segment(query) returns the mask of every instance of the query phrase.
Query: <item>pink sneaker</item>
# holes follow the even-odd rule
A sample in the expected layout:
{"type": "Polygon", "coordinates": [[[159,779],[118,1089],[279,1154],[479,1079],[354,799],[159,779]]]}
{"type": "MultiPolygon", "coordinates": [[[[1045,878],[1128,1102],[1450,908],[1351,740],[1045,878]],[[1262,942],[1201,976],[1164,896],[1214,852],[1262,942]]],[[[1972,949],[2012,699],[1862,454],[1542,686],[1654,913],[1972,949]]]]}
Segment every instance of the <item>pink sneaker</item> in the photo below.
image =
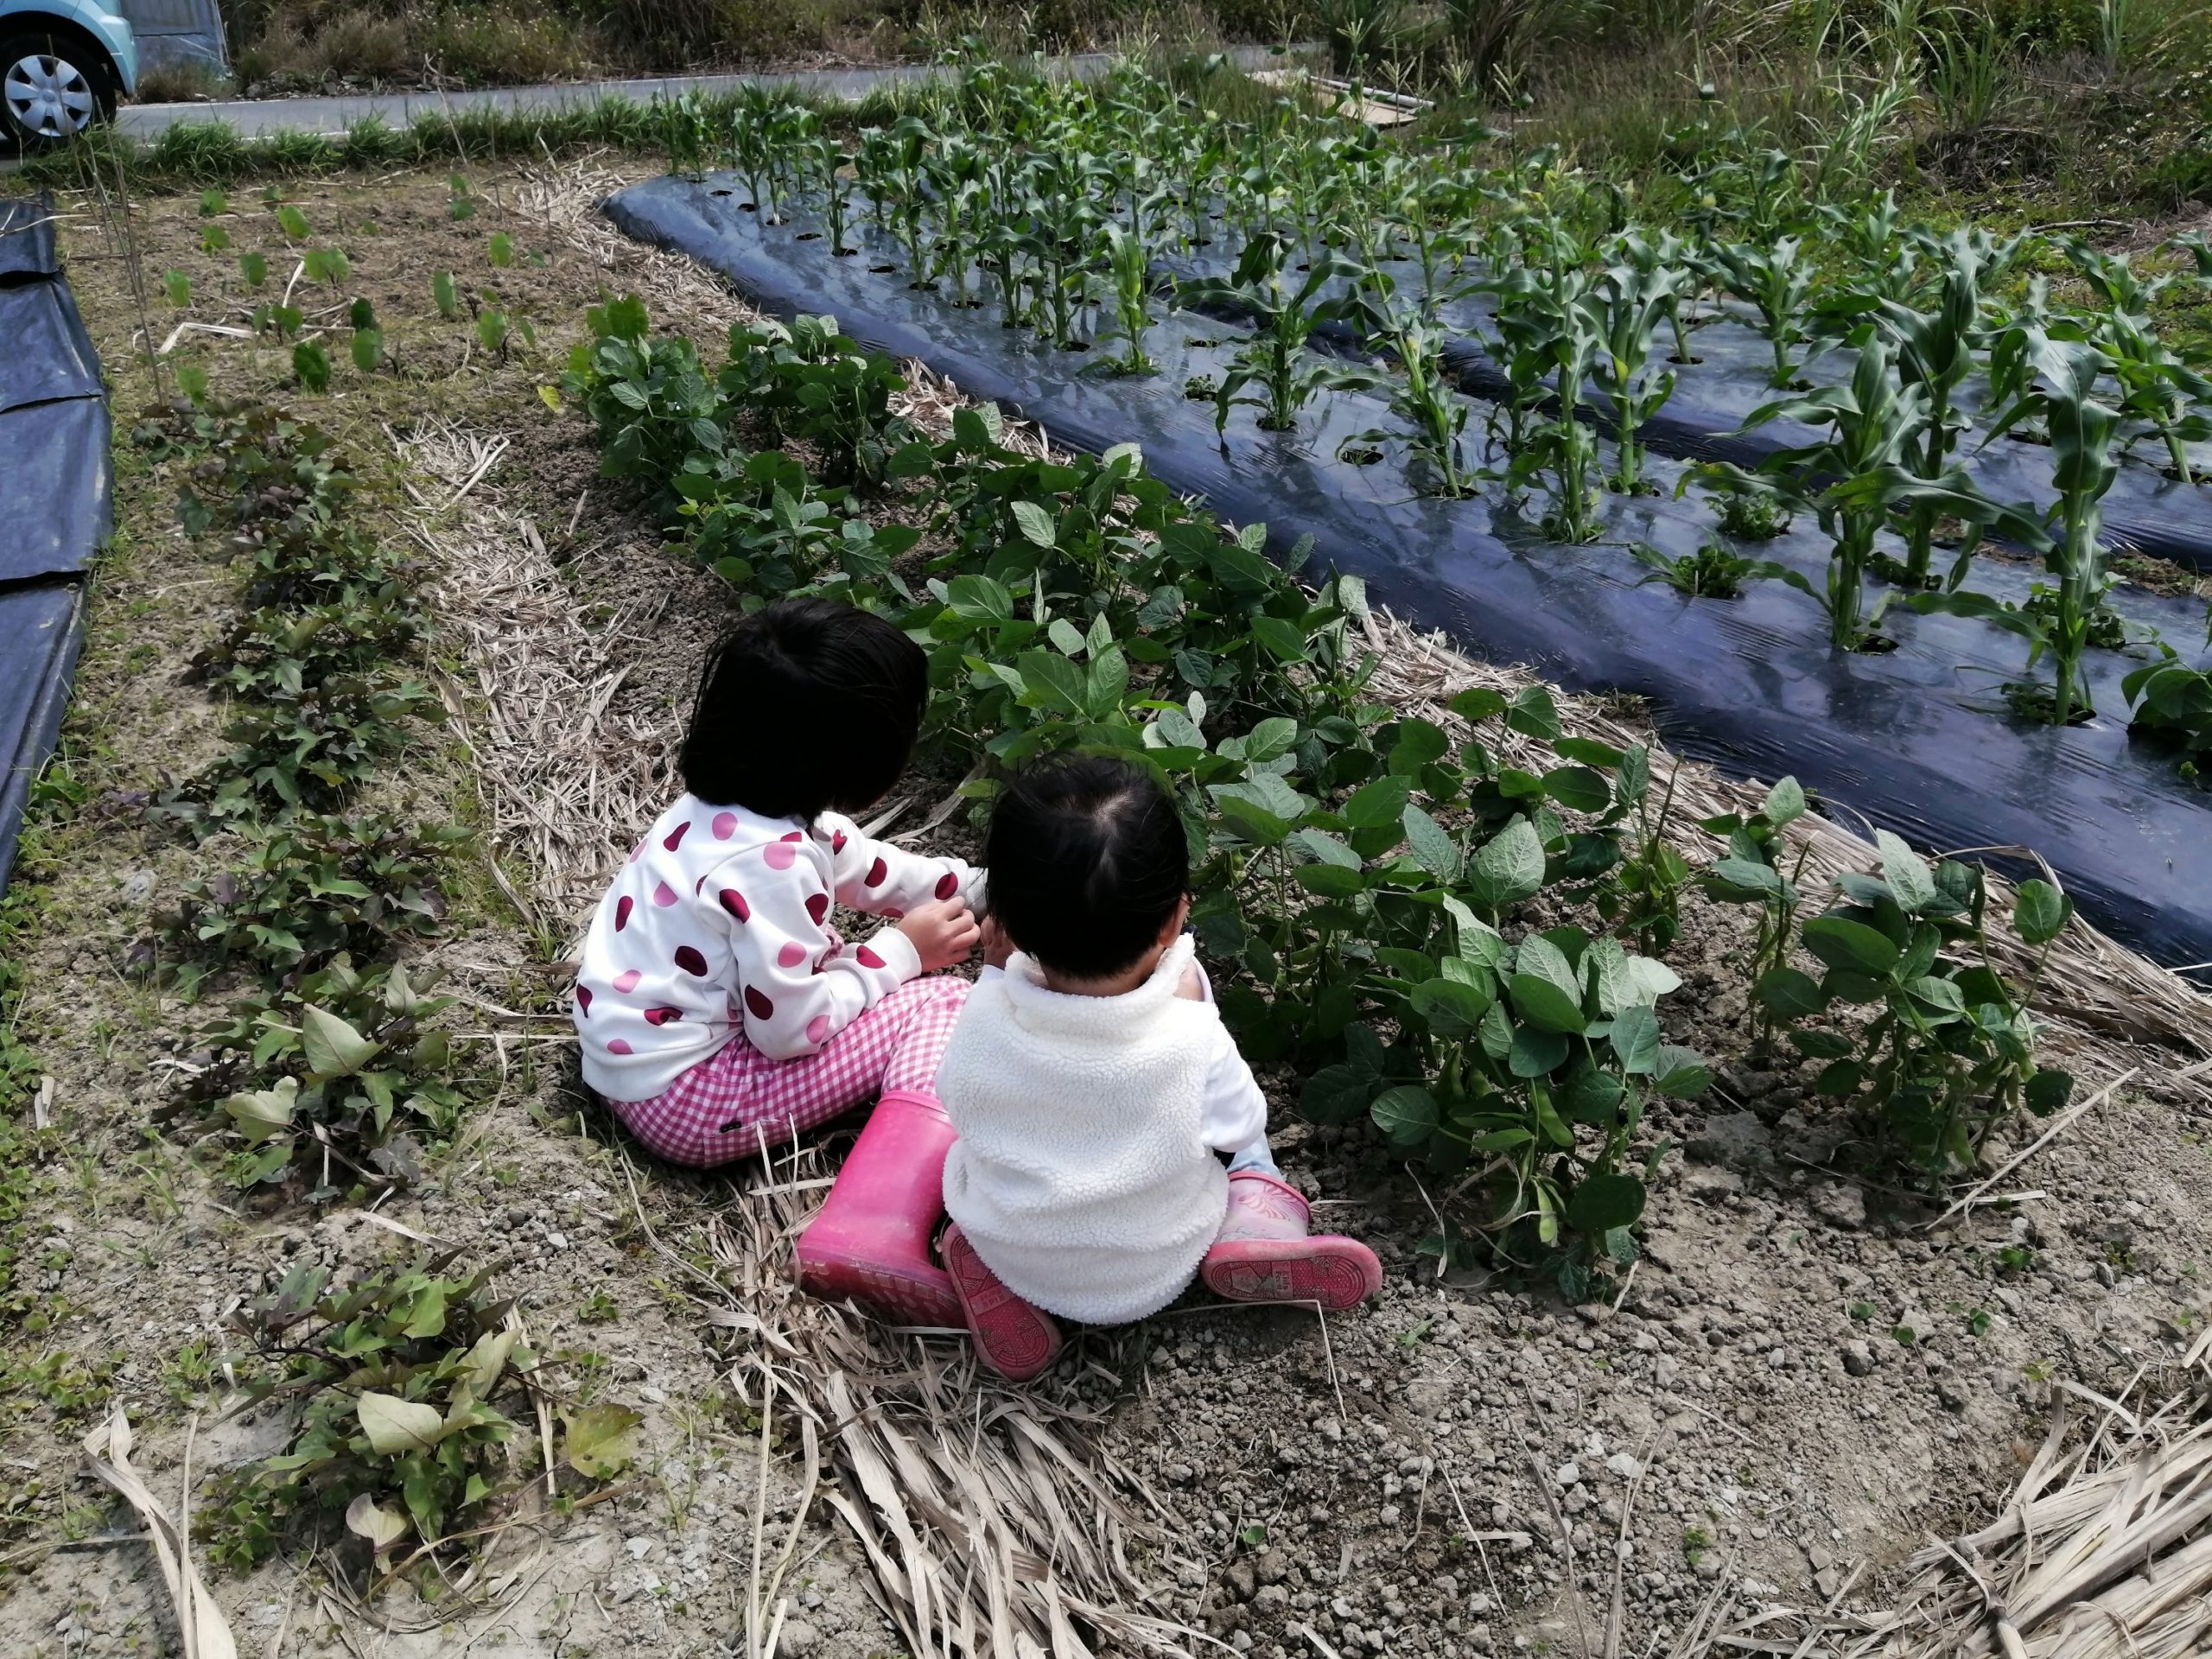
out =
{"type": "Polygon", "coordinates": [[[939,1247],[980,1358],[992,1370],[1012,1382],[1026,1382],[1046,1371],[1058,1356],[1063,1343],[1057,1324],[1052,1317],[1009,1290],[985,1264],[956,1224],[946,1228],[939,1247]]]}
{"type": "Polygon", "coordinates": [[[859,1300],[911,1324],[959,1329],[966,1321],[950,1276],[930,1259],[931,1240],[943,1215],[943,1167],[955,1135],[940,1102],[926,1093],[900,1090],[884,1093],[849,1154],[821,1211],[802,1232],[794,1249],[796,1275],[802,1289],[829,1300],[859,1300]]]}
{"type": "Polygon", "coordinates": [[[1309,1208],[1302,1195],[1281,1179],[1247,1169],[1231,1173],[1228,1209],[1222,1228],[1203,1260],[1200,1271],[1205,1283],[1217,1294],[1235,1301],[1316,1303],[1330,1312],[1351,1308],[1380,1288],[1381,1266],[1370,1249],[1357,1241],[1337,1236],[1308,1236],[1309,1208]]]}

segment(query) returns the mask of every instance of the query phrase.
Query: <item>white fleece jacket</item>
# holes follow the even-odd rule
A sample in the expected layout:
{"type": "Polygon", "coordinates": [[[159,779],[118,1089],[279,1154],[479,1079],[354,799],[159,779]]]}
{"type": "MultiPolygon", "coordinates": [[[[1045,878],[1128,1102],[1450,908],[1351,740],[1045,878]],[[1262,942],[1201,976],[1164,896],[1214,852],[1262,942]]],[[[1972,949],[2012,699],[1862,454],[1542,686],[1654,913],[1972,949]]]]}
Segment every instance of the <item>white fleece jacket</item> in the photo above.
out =
{"type": "Polygon", "coordinates": [[[957,1135],[944,1171],[945,1206],[982,1258],[1009,1288],[1050,1313],[1077,1321],[1109,1325],[1143,1318],[1172,1302],[1189,1284],[1226,1213],[1227,1176],[1216,1152],[1238,1152],[1265,1134],[1266,1102],[1213,1006],[1174,995],[1192,952],[1187,938],[1173,945],[1146,983],[1118,997],[1076,996],[1047,989],[1033,961],[1016,952],[1002,974],[985,974],[967,1001],[939,1070],[938,1091],[957,1135]]]}

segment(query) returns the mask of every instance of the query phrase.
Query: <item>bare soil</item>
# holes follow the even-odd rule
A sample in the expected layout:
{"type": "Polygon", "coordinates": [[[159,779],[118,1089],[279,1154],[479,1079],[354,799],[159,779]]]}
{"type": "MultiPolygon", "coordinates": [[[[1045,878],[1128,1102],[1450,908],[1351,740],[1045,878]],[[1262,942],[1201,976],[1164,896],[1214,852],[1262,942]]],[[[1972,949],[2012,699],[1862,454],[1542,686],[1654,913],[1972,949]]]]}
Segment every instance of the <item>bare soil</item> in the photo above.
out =
{"type": "MultiPolygon", "coordinates": [[[[1173,1522],[1159,1611],[1261,1655],[1599,1653],[1617,1595],[1629,1651],[1662,1650],[1710,1594],[1751,1605],[1878,1605],[1907,1552],[1993,1510],[2066,1383],[2110,1394],[2206,1318],[2212,1207],[2207,1093],[2166,1055],[2059,1026],[2050,1040],[2092,1086],[2138,1072],[1962,1215],[1872,1168],[1854,1128],[1790,1073],[1728,1065],[1713,1095],[1649,1125],[1675,1148],[1663,1161],[1643,1262],[1599,1303],[1571,1308],[1532,1274],[1451,1265],[1421,1249],[1452,1195],[1410,1177],[1366,1129],[1312,1128],[1291,1112],[1298,1079],[1269,1077],[1279,1154],[1325,1225],[1370,1241],[1388,1271],[1382,1297],[1346,1318],[1187,1302],[1137,1327],[1084,1333],[1041,1391],[1099,1412],[1093,1455],[1157,1492],[1173,1522]]],[[[476,1110],[462,1139],[387,1215],[492,1261],[569,1390],[643,1408],[647,1452],[616,1497],[502,1541],[522,1586],[496,1615],[385,1600],[391,1623],[448,1622],[408,1636],[359,1626],[323,1586],[348,1563],[299,1554],[217,1588],[247,1650],[274,1655],[738,1651],[753,1495],[752,1425],[691,1279],[718,1208],[747,1203],[741,1182],[653,1169],[583,1099],[559,1032],[559,944],[537,937],[480,870],[461,883],[441,959],[474,1000],[476,1110]]],[[[206,1423],[221,1382],[178,1366],[189,1346],[224,1352],[223,1313],[291,1261],[358,1265],[411,1247],[358,1213],[267,1213],[208,1179],[191,1143],[150,1127],[200,1013],[123,976],[119,963],[195,855],[127,817],[86,810],[42,838],[22,1036],[55,1083],[54,1111],[75,1153],[45,1167],[35,1207],[60,1323],[11,1347],[48,1345],[105,1374],[74,1396],[0,1399],[0,1455],[17,1491],[0,1516],[0,1652],[38,1658],[169,1650],[175,1622],[149,1554],[82,1471],[75,1439],[112,1403],[128,1409],[157,1490],[173,1491],[195,1411],[198,1468],[267,1451],[269,1425],[206,1423]]],[[[626,675],[617,695],[643,729],[665,730],[733,595],[669,551],[628,487],[601,478],[587,426],[540,401],[601,289],[646,283],[658,324],[689,330],[712,358],[735,309],[522,206],[522,174],[479,170],[477,216],[451,219],[442,176],[300,184],[287,194],[353,264],[346,290],[307,300],[311,324],[337,328],[354,293],[375,303],[400,368],[372,378],[340,364],[326,397],[291,391],[288,349],[188,332],[167,361],[203,365],[220,391],[293,399],[326,423],[392,503],[449,487],[399,467],[391,438],[434,419],[511,442],[475,494],[528,524],[626,675]],[[498,357],[431,308],[430,274],[443,269],[535,326],[536,345],[498,357]],[[487,264],[493,232],[514,238],[516,264],[487,264]]],[[[227,580],[172,529],[168,480],[118,449],[118,542],[104,567],[67,743],[70,773],[94,803],[181,771],[213,749],[219,713],[174,675],[215,626],[227,580]]],[[[89,219],[71,230],[71,278],[114,383],[120,429],[151,391],[145,354],[182,321],[244,325],[236,251],[266,251],[271,296],[292,274],[274,218],[239,188],[226,252],[205,253],[194,198],[133,203],[129,235],[155,306],[139,304],[123,242],[89,219]],[[168,269],[190,277],[190,308],[158,304],[168,269]]],[[[1744,938],[1735,913],[1695,906],[1673,960],[1687,982],[1664,1009],[1671,1037],[1724,1058],[1748,1052],[1744,938]]],[[[900,1651],[847,1533],[811,1522],[804,1604],[782,1651],[859,1656],[900,1651]]],[[[426,810],[479,811],[466,751],[429,735],[396,786],[426,810]]],[[[769,1465],[768,1513],[795,1501],[789,1448],[769,1465]]],[[[605,825],[608,867],[640,825],[605,825]]]]}

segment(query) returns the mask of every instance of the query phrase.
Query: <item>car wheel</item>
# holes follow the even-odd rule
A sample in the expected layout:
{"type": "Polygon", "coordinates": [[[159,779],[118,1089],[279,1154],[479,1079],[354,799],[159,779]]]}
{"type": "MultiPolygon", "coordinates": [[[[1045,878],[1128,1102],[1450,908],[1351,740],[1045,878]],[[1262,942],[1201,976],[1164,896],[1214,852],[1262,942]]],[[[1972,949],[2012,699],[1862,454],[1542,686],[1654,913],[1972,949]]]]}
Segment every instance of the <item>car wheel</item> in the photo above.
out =
{"type": "Polygon", "coordinates": [[[0,32],[0,127],[26,151],[63,144],[111,115],[117,97],[112,65],[90,42],[42,32],[0,32]]]}

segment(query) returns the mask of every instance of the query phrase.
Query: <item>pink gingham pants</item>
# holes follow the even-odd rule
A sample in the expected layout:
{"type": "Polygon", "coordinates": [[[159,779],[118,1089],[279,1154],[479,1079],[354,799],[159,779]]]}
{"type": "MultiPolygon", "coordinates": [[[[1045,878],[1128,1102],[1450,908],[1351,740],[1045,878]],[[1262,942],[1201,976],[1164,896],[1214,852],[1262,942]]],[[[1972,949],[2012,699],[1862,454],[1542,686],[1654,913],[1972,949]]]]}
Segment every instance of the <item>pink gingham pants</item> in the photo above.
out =
{"type": "Polygon", "coordinates": [[[687,1070],[661,1095],[642,1102],[607,1103],[639,1141],[661,1159],[690,1167],[714,1167],[781,1144],[885,1092],[905,1089],[933,1094],[938,1065],[970,987],[963,978],[943,975],[911,980],[887,995],[805,1058],[781,1061],[765,1055],[736,1033],[716,1052],[687,1070]]]}

